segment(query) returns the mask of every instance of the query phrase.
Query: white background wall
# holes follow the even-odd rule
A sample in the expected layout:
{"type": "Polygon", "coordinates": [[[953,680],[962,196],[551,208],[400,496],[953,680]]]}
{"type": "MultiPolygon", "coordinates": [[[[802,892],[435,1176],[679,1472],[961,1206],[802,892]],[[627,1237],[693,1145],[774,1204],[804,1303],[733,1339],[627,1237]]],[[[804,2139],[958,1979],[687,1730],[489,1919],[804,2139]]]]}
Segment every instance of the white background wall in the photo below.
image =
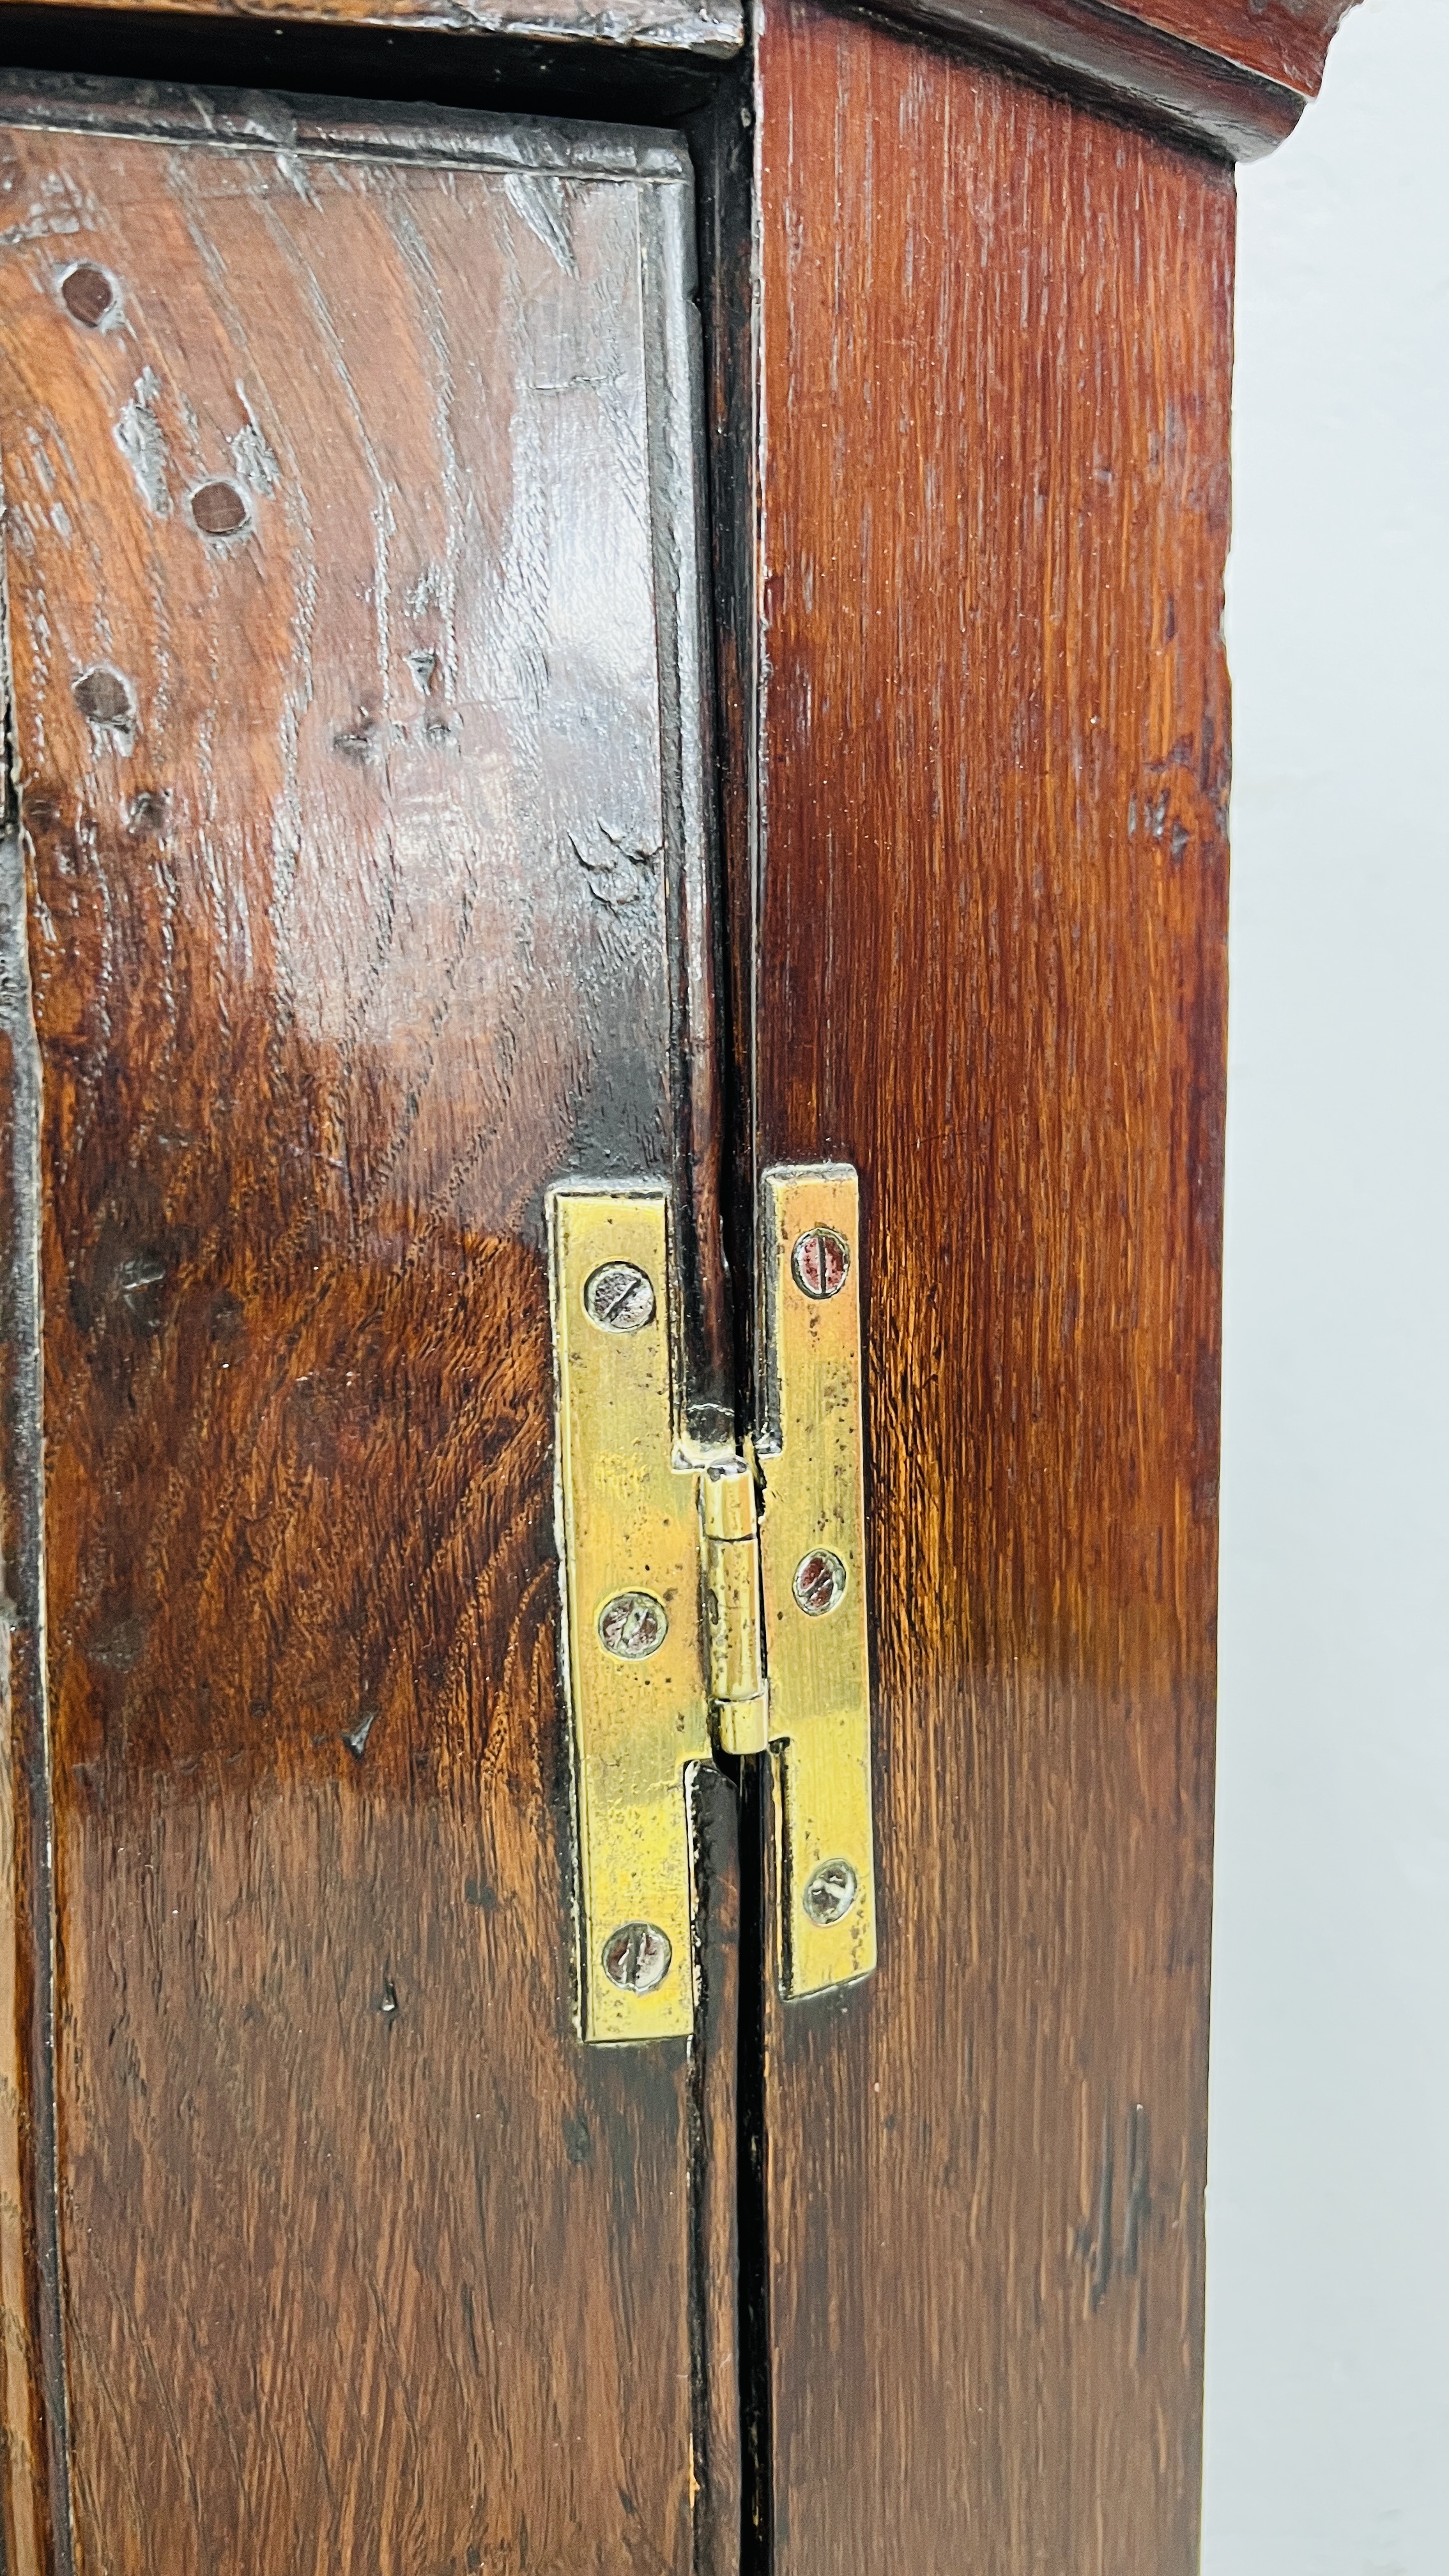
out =
{"type": "Polygon", "coordinates": [[[1218,1860],[1212,2040],[1205,2576],[1449,2576],[1449,1079],[1449,0],[1364,0],[1336,37],[1323,97],[1276,156],[1240,173],[1235,529],[1227,614],[1236,726],[1218,1860]]]}

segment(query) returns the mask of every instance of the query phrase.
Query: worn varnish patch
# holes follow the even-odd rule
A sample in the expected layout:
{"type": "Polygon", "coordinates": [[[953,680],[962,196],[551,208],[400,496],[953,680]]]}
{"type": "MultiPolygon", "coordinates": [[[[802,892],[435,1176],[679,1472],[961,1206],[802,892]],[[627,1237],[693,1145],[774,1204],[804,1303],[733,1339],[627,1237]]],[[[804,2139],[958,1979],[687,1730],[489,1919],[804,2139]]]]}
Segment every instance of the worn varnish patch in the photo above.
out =
{"type": "Polygon", "coordinates": [[[1228,700],[1219,627],[1227,527],[1232,183],[1213,163],[897,35],[786,1],[762,31],[764,851],[757,972],[762,1160],[848,1157],[862,1177],[881,1939],[878,1975],[852,1995],[775,2014],[767,2082],[777,2565],[790,2576],[980,2575],[1187,2576],[1196,2567],[1211,1811],[1228,700]]]}
{"type": "MultiPolygon", "coordinates": [[[[254,102],[227,119],[153,94],[125,105],[128,139],[14,124],[4,139],[0,383],[15,711],[41,1076],[49,1654],[57,1878],[59,2183],[78,2562],[91,2571],[611,2571],[705,2564],[715,2489],[728,2495],[728,2279],[704,2324],[690,2304],[691,2206],[704,2084],[728,2171],[728,2097],[669,2050],[585,2055],[574,2038],[541,1192],[562,1171],[670,1172],[680,979],[670,941],[698,916],[681,773],[699,758],[688,692],[692,496],[684,322],[688,165],[659,137],[644,154],[477,122],[370,140],[355,109],[342,143],[254,102]],[[664,614],[655,554],[682,586],[664,614]]],[[[713,2045],[729,2065],[728,1980],[711,1983],[713,2045]]]]}

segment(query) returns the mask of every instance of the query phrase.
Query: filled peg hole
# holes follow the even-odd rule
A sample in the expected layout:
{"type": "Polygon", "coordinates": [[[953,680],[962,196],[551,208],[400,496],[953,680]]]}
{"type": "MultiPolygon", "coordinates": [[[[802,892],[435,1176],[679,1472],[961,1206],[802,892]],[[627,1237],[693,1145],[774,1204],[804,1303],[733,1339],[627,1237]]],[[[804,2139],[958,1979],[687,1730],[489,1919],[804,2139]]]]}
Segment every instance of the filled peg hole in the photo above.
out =
{"type": "Polygon", "coordinates": [[[127,681],[112,666],[98,665],[85,670],[72,684],[72,694],[82,715],[98,730],[127,735],[132,732],[135,722],[135,702],[127,681]]]}
{"type": "Polygon", "coordinates": [[[249,524],[250,513],[246,498],[238,486],[229,480],[216,480],[202,485],[191,496],[190,507],[194,522],[203,534],[216,538],[232,537],[242,532],[249,524]]]}
{"type": "Polygon", "coordinates": [[[61,280],[60,289],[61,299],[74,320],[88,329],[98,329],[117,310],[118,300],[113,282],[95,263],[83,262],[72,267],[61,280]]]}

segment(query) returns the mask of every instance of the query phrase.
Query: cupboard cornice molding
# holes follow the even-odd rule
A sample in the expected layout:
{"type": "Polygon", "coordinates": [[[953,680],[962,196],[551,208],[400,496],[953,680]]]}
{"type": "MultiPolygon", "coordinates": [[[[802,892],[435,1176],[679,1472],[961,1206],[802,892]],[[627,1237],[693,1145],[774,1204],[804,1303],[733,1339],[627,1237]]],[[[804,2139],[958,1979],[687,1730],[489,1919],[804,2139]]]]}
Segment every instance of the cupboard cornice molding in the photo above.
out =
{"type": "Polygon", "coordinates": [[[1235,160],[1261,157],[1286,137],[1321,84],[1329,41],[1354,0],[883,0],[881,14],[967,39],[973,47],[1028,65],[1177,129],[1235,160]]]}

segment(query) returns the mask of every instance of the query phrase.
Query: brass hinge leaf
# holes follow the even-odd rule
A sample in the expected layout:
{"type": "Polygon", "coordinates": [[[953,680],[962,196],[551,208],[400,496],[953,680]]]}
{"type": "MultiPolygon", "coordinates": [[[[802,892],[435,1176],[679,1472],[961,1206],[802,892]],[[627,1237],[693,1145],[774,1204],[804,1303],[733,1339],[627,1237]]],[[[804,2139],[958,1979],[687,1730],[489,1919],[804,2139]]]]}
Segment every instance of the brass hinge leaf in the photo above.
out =
{"type": "Polygon", "coordinates": [[[768,1172],[762,1206],[770,1402],[759,1454],[691,1453],[677,1435],[682,1417],[670,1332],[673,1298],[668,1194],[661,1184],[558,1184],[547,1201],[558,1414],[558,1507],[577,1818],[581,2029],[586,2041],[607,2043],[687,2035],[694,2025],[692,1879],[686,1780],[695,1762],[780,1751],[783,1779],[783,1988],[796,1996],[868,1975],[876,1958],[862,1484],[858,1189],[848,1166],[768,1172]]]}

